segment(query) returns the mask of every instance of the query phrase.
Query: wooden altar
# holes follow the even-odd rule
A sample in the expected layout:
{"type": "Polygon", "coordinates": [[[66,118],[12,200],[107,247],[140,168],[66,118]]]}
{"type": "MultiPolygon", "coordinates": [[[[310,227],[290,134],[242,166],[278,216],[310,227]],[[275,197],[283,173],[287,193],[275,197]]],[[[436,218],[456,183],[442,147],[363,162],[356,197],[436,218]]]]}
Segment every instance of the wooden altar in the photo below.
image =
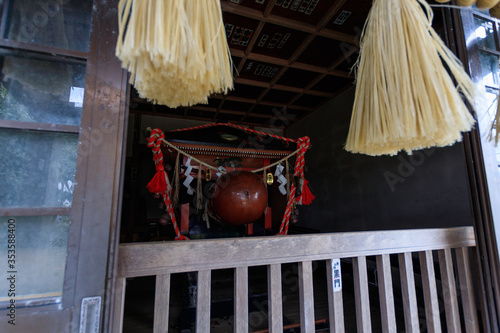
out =
{"type": "Polygon", "coordinates": [[[181,234],[188,236],[191,229],[200,224],[200,216],[204,223],[203,231],[195,237],[209,238],[209,229],[220,224],[213,220],[213,216],[207,217],[206,202],[211,188],[215,182],[223,173],[237,170],[254,171],[262,177],[268,192],[268,205],[263,216],[253,223],[248,224],[242,229],[232,228],[234,233],[229,236],[242,235],[256,235],[274,234],[273,230],[278,228],[286,208],[291,184],[294,180],[292,168],[287,161],[287,156],[295,160],[294,156],[298,149],[298,144],[290,140],[281,140],[280,137],[260,132],[250,132],[222,124],[216,124],[212,126],[191,129],[183,131],[173,131],[165,133],[165,138],[160,148],[163,155],[163,165],[173,186],[174,201],[178,200],[177,211],[179,218],[179,226],[181,234]],[[282,172],[276,173],[276,165],[281,165],[282,172]],[[286,184],[282,183],[286,178],[286,184]]]}

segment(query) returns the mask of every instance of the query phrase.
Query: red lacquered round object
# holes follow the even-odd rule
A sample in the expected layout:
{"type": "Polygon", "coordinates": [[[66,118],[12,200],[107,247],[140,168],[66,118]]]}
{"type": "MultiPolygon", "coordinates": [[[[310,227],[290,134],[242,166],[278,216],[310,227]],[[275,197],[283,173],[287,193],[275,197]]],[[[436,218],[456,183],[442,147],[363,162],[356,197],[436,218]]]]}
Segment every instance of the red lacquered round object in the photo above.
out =
{"type": "Polygon", "coordinates": [[[214,192],[210,202],[210,210],[218,219],[229,224],[236,225],[241,225],[253,222],[259,218],[263,214],[267,204],[268,198],[267,189],[262,178],[254,173],[247,171],[235,171],[222,175],[216,182],[214,192]]]}

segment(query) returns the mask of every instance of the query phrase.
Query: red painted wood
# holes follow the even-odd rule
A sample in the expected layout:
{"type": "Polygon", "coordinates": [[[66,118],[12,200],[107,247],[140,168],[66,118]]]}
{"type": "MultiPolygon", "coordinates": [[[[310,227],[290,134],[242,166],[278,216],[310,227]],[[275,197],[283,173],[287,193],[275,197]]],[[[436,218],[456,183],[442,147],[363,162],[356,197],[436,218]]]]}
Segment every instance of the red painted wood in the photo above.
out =
{"type": "Polygon", "coordinates": [[[272,229],[272,208],[268,206],[265,212],[265,230],[267,230],[272,229]]]}
{"type": "Polygon", "coordinates": [[[181,223],[180,228],[181,234],[188,234],[189,230],[189,203],[184,203],[186,204],[182,204],[181,209],[181,223]]]}
{"type": "Polygon", "coordinates": [[[249,235],[253,235],[253,223],[250,223],[246,225],[246,234],[249,235]]]}

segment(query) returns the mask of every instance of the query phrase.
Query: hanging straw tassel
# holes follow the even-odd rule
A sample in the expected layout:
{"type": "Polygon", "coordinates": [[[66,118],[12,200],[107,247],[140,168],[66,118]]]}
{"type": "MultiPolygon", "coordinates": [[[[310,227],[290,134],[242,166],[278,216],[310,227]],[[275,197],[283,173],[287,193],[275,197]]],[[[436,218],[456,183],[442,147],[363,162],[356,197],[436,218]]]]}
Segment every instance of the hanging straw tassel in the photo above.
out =
{"type": "Polygon", "coordinates": [[[489,14],[493,17],[497,18],[498,20],[500,17],[500,1],[499,3],[489,10],[489,14]]]}
{"type": "Polygon", "coordinates": [[[445,45],[431,26],[432,10],[424,0],[375,0],[369,14],[362,36],[358,63],[356,93],[346,147],[348,151],[370,155],[394,155],[403,150],[410,151],[433,146],[448,146],[462,139],[461,132],[472,130],[474,119],[468,110],[442,62],[445,62],[449,70],[458,83],[458,87],[472,105],[474,97],[475,86],[465,72],[461,63],[445,45]]]}
{"type": "Polygon", "coordinates": [[[127,0],[120,0],[118,8],[119,12],[119,34],[116,49],[116,55],[122,62],[122,66],[131,73],[130,82],[137,89],[139,96],[155,103],[164,104],[170,107],[187,106],[199,103],[207,103],[209,95],[213,93],[224,93],[233,88],[232,64],[222,19],[220,0],[143,0],[139,1],[127,0]]]}
{"type": "Polygon", "coordinates": [[[499,0],[477,0],[477,8],[481,10],[488,10],[496,6],[499,2],[499,0]]]}
{"type": "Polygon", "coordinates": [[[466,7],[473,5],[475,2],[476,4],[476,0],[457,0],[457,4],[461,6],[466,7]]]}

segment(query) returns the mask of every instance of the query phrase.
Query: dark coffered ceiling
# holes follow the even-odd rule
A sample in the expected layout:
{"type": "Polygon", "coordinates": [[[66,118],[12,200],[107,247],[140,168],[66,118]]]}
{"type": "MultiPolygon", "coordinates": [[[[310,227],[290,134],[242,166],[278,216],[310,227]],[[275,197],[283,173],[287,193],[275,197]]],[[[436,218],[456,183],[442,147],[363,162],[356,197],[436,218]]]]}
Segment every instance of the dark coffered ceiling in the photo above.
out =
{"type": "Polygon", "coordinates": [[[230,122],[253,126],[277,126],[280,121],[288,125],[307,115],[340,93],[353,85],[353,78],[348,72],[356,60],[358,52],[359,37],[373,0],[222,0],[223,19],[229,45],[234,63],[235,89],[226,95],[212,95],[207,105],[201,104],[189,107],[172,109],[165,106],[149,104],[132,93],[130,108],[131,112],[152,115],[222,122],[230,122]]]}

